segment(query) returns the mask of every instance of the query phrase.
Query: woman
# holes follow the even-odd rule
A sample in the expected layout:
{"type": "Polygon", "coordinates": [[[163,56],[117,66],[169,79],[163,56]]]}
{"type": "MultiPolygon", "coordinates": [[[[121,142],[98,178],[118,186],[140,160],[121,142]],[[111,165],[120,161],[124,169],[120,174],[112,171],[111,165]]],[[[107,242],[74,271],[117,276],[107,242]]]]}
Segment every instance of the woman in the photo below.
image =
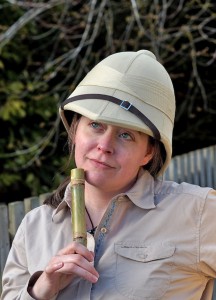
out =
{"type": "Polygon", "coordinates": [[[4,271],[2,300],[21,299],[135,299],[190,300],[211,299],[213,284],[213,280],[216,276],[216,239],[215,230],[212,224],[216,214],[216,192],[209,188],[204,188],[184,183],[167,182],[159,179],[170,162],[172,150],[172,134],[175,110],[175,99],[171,79],[164,68],[150,51],[142,50],[137,52],[125,52],[117,53],[106,58],[90,71],[68,99],[61,105],[60,114],[68,133],[71,155],[75,157],[76,166],[85,170],[85,195],[87,234],[87,247],[72,241],[71,224],[71,196],[69,178],[64,182],[50,199],[46,200],[44,205],[27,214],[16,234],[4,271]]]}

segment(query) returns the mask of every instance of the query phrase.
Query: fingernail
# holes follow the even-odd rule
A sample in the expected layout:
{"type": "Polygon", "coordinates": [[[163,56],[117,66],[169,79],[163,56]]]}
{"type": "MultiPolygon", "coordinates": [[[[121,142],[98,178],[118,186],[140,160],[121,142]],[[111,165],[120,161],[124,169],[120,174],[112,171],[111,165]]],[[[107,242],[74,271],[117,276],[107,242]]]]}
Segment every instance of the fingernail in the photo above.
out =
{"type": "Polygon", "coordinates": [[[63,262],[58,262],[60,263],[56,263],[55,266],[55,267],[59,268],[63,266],[63,262]]]}
{"type": "Polygon", "coordinates": [[[93,275],[93,281],[95,284],[98,280],[98,277],[97,277],[93,275]]]}

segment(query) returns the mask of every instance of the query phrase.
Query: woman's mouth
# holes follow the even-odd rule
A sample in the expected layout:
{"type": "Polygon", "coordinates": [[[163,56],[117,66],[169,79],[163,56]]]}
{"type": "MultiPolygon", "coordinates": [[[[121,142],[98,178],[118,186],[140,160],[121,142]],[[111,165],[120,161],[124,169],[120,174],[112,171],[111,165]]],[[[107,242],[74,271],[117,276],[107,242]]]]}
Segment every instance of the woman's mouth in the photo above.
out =
{"type": "Polygon", "coordinates": [[[95,165],[99,167],[106,168],[113,168],[110,164],[104,161],[102,161],[95,159],[90,159],[93,163],[95,165]]]}

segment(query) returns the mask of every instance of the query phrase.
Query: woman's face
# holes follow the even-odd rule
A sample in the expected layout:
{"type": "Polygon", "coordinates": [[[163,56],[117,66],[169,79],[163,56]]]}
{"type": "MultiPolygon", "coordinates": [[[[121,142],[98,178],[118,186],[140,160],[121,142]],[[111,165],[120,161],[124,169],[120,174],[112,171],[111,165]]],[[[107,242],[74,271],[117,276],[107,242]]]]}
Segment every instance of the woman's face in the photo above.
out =
{"type": "Polygon", "coordinates": [[[152,146],[149,145],[149,140],[146,134],[133,130],[106,124],[91,120],[85,117],[81,117],[77,126],[75,137],[75,159],[77,167],[85,169],[86,177],[86,181],[90,184],[106,192],[113,193],[125,192],[134,182],[140,167],[148,163],[148,161],[152,158],[153,152],[152,146]]]}

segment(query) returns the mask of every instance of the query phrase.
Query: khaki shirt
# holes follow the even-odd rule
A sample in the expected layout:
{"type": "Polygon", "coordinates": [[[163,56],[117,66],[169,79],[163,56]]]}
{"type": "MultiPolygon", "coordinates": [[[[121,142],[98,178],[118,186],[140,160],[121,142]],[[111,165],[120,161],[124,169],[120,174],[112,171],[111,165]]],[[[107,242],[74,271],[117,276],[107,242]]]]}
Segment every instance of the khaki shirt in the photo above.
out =
{"type": "MultiPolygon", "coordinates": [[[[128,299],[139,300],[143,299],[154,300],[196,300],[200,299],[210,300],[212,296],[213,280],[216,276],[216,191],[209,188],[203,188],[185,183],[179,184],[172,182],[155,180],[146,172],[141,172],[136,184],[126,193],[113,198],[97,229],[94,238],[88,233],[88,249],[95,249],[95,258],[94,265],[100,275],[97,284],[92,284],[82,279],[78,278],[58,294],[55,299],[62,300],[86,300],[90,299],[123,300],[128,299]]],[[[28,213],[23,220],[16,234],[4,271],[2,300],[20,299],[25,300],[32,299],[27,292],[27,288],[30,277],[36,272],[44,270],[51,257],[72,241],[70,203],[70,189],[68,186],[63,200],[56,210],[44,205],[28,213]]]]}

